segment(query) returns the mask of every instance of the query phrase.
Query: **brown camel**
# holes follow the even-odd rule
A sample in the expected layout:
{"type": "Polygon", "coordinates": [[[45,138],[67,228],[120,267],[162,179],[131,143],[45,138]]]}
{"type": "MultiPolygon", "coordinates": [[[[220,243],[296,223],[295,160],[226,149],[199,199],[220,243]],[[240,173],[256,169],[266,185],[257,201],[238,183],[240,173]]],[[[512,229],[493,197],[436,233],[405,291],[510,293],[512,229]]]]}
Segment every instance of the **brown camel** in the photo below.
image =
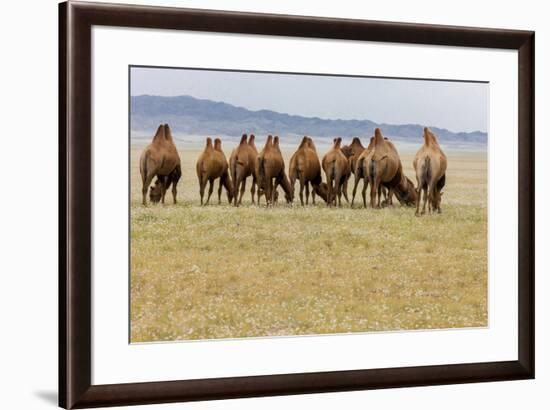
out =
{"type": "MultiPolygon", "coordinates": [[[[146,196],[148,188],[156,175],[161,181],[161,202],[164,204],[165,193],[168,186],[167,181],[169,176],[177,167],[181,166],[180,158],[174,143],[171,132],[168,124],[161,124],[158,128],[152,142],[145,149],[142,153],[140,159],[140,172],[142,179],[142,203],[146,206],[146,196]]],[[[172,180],[172,188],[173,202],[176,203],[177,187],[178,180],[172,180]]]]}
{"type": "Polygon", "coordinates": [[[338,206],[341,206],[341,201],[342,191],[347,199],[347,183],[351,170],[350,164],[341,149],[342,138],[335,138],[333,146],[322,159],[322,167],[325,173],[328,187],[327,206],[332,206],[336,199],[338,200],[338,206]]]}
{"type": "Polygon", "coordinates": [[[440,205],[443,192],[441,192],[445,184],[445,176],[447,165],[447,159],[440,146],[435,136],[428,128],[424,128],[424,143],[416,154],[413,164],[416,174],[417,184],[416,211],[416,215],[425,214],[427,200],[429,199],[429,212],[436,211],[441,214],[441,209],[440,205]],[[420,202],[422,191],[424,192],[423,205],[421,213],[419,212],[420,202]]]}
{"type": "MultiPolygon", "coordinates": [[[[265,188],[259,185],[258,177],[256,171],[256,163],[258,155],[258,151],[255,144],[255,135],[251,134],[249,138],[248,145],[251,146],[255,153],[254,160],[254,173],[252,174],[253,180],[251,190],[252,203],[254,204],[254,198],[256,191],[257,187],[257,200],[258,206],[260,203],[260,197],[265,194],[265,188]]],[[[275,189],[275,202],[277,202],[278,194],[275,189]]]]}
{"type": "Polygon", "coordinates": [[[367,148],[362,151],[356,158],[354,162],[354,167],[353,172],[355,176],[354,188],[353,189],[351,206],[353,207],[356,194],[359,182],[363,179],[363,185],[362,194],[363,204],[366,209],[366,192],[368,185],[369,181],[368,172],[368,167],[365,166],[366,162],[367,164],[366,159],[373,150],[374,148],[374,137],[371,137],[367,148]]]}
{"type": "Polygon", "coordinates": [[[263,149],[257,158],[256,167],[256,173],[258,182],[258,186],[262,188],[265,192],[267,206],[272,206],[275,201],[277,187],[280,185],[285,193],[285,197],[288,203],[292,202],[293,196],[289,180],[285,172],[285,166],[283,157],[279,145],[279,136],[272,137],[270,134],[263,149]]]}
{"type": "Polygon", "coordinates": [[[358,137],[353,137],[351,144],[343,146],[341,149],[344,154],[348,159],[350,163],[352,173],[355,173],[356,163],[358,159],[361,154],[366,148],[362,144],[358,137]]]}
{"type": "Polygon", "coordinates": [[[376,128],[375,133],[373,150],[367,156],[363,161],[363,167],[368,167],[367,173],[371,187],[371,207],[376,208],[380,208],[381,195],[379,190],[380,186],[386,187],[389,191],[388,196],[395,194],[401,204],[412,206],[416,200],[416,192],[412,183],[404,174],[401,162],[397,151],[394,145],[389,141],[384,139],[379,128],[376,128]]]}
{"type": "Polygon", "coordinates": [[[258,153],[254,141],[254,135],[250,135],[250,139],[247,143],[247,134],[243,134],[240,143],[233,151],[230,158],[230,171],[233,183],[233,197],[234,205],[237,206],[241,204],[246,187],[246,179],[250,176],[252,176],[252,186],[251,190],[252,198],[252,203],[254,203],[254,195],[256,183],[255,166],[256,160],[258,153]],[[239,193],[239,186],[240,188],[240,196],[239,193]]]}
{"type": "Polygon", "coordinates": [[[304,136],[300,145],[291,158],[289,166],[289,175],[292,193],[294,190],[296,180],[300,180],[300,197],[301,205],[304,206],[303,193],[305,187],[306,199],[305,204],[308,205],[310,192],[309,186],[311,183],[312,189],[312,202],[315,206],[315,194],[317,194],[327,202],[327,190],[328,186],[322,182],[321,169],[320,161],[313,141],[310,137],[304,136]]]}
{"type": "Polygon", "coordinates": [[[157,178],[154,184],[150,187],[149,198],[152,203],[159,203],[161,199],[162,194],[162,190],[167,191],[173,183],[177,184],[181,176],[181,168],[179,164],[174,170],[170,173],[165,181],[165,186],[163,187],[161,186],[162,182],[157,176],[157,178]]]}
{"type": "Polygon", "coordinates": [[[229,203],[231,203],[233,194],[233,189],[228,170],[228,163],[221,147],[221,140],[216,138],[213,147],[211,138],[207,138],[205,148],[197,161],[196,170],[200,188],[201,205],[203,205],[204,192],[207,182],[209,183],[208,197],[204,205],[208,205],[214,186],[214,181],[219,178],[218,199],[218,204],[221,204],[221,199],[222,187],[225,187],[229,203]]]}

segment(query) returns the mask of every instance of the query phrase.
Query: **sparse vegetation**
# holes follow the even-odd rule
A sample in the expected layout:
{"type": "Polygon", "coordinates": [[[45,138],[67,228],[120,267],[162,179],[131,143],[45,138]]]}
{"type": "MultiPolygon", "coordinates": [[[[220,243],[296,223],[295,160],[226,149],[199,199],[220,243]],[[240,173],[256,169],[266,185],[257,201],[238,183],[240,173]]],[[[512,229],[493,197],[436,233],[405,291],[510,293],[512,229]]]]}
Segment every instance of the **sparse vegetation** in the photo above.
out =
{"type": "MultiPolygon", "coordinates": [[[[328,209],[320,199],[315,206],[301,207],[296,197],[293,206],[286,205],[284,200],[272,209],[250,205],[249,184],[241,208],[230,207],[224,194],[221,205],[201,207],[195,164],[201,149],[180,151],[182,163],[182,178],[178,186],[178,204],[142,206],[138,159],[143,146],[133,146],[131,157],[131,342],[357,332],[385,330],[473,327],[487,326],[487,214],[486,157],[484,153],[461,153],[446,151],[448,158],[447,182],[440,215],[416,217],[414,208],[395,207],[378,210],[348,207],[328,209]]],[[[400,152],[406,174],[414,181],[412,166],[413,153],[400,152]]],[[[284,150],[287,169],[292,152],[284,150]]]]}

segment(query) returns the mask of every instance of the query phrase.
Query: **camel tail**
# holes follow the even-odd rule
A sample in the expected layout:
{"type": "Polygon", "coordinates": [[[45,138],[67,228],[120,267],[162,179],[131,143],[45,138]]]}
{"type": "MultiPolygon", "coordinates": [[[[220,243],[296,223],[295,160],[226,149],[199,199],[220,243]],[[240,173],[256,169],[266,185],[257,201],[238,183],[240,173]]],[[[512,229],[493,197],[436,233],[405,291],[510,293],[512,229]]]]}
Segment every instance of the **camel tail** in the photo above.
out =
{"type": "Polygon", "coordinates": [[[321,197],[325,202],[328,202],[328,195],[327,186],[326,184],[321,182],[321,183],[317,185],[313,185],[313,189],[315,193],[321,197]]]}
{"type": "Polygon", "coordinates": [[[327,177],[327,179],[334,180],[336,177],[336,160],[333,160],[329,165],[329,171],[327,177]]]}
{"type": "Polygon", "coordinates": [[[369,165],[369,176],[370,182],[374,187],[374,181],[376,177],[376,164],[374,159],[371,159],[371,161],[369,165]]]}
{"type": "Polygon", "coordinates": [[[237,174],[238,158],[235,158],[235,160],[231,162],[230,167],[230,172],[232,181],[233,193],[233,198],[235,198],[237,194],[237,188],[238,190],[237,182],[238,184],[237,178],[237,174]]]}
{"type": "Polygon", "coordinates": [[[265,179],[265,160],[263,157],[259,157],[261,158],[258,158],[259,164],[258,169],[259,167],[259,176],[261,181],[264,181],[265,179]]]}
{"type": "Polygon", "coordinates": [[[359,159],[359,161],[356,165],[356,169],[354,170],[356,173],[356,177],[358,177],[364,175],[363,169],[364,171],[364,166],[365,158],[363,157],[359,159]]]}
{"type": "Polygon", "coordinates": [[[429,186],[432,176],[431,162],[429,157],[425,157],[423,162],[421,166],[421,171],[420,184],[419,188],[421,189],[426,188],[429,186]]]}

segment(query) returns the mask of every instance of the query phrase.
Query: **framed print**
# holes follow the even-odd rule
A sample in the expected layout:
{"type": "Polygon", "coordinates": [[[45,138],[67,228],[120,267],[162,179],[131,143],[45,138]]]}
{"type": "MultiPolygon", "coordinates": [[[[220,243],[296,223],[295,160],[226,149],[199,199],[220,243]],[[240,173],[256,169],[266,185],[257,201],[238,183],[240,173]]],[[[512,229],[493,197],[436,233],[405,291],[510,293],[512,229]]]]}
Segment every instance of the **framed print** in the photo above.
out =
{"type": "Polygon", "coordinates": [[[524,31],[75,2],[60,4],[60,138],[60,299],[59,406],[76,408],[534,378],[534,32],[524,31]]]}

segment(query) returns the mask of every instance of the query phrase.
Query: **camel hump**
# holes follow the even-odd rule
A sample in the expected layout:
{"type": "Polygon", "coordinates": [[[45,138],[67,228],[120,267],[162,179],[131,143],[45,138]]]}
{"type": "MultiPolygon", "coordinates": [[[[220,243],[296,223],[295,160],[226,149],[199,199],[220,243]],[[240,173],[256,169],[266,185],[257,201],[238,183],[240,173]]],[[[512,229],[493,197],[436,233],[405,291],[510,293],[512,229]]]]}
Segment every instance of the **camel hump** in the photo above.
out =
{"type": "Polygon", "coordinates": [[[255,135],[253,134],[251,134],[248,140],[248,144],[250,145],[254,145],[255,139],[255,135]]]}
{"type": "Polygon", "coordinates": [[[313,150],[316,151],[316,148],[314,143],[312,139],[313,138],[307,137],[307,146],[313,150]]]}
{"type": "Polygon", "coordinates": [[[216,138],[214,141],[214,148],[217,150],[221,150],[222,143],[220,138],[216,138]]]}
{"type": "Polygon", "coordinates": [[[359,138],[358,137],[354,137],[352,140],[352,145],[361,145],[362,147],[362,144],[359,138]]]}
{"type": "Polygon", "coordinates": [[[212,148],[212,139],[209,137],[207,137],[206,140],[206,148],[212,148]]]}
{"type": "Polygon", "coordinates": [[[168,141],[173,141],[172,134],[171,135],[171,130],[168,124],[164,124],[164,129],[165,139],[168,141]]]}
{"type": "Polygon", "coordinates": [[[274,146],[279,147],[279,136],[275,136],[273,140],[273,142],[274,146]]]}
{"type": "Polygon", "coordinates": [[[336,150],[336,148],[340,148],[341,146],[342,138],[338,137],[336,138],[334,138],[333,142],[334,144],[333,146],[336,150]]]}
{"type": "Polygon", "coordinates": [[[247,134],[242,134],[241,140],[240,141],[240,145],[246,144],[247,142],[247,138],[248,138],[247,134]]]}
{"type": "Polygon", "coordinates": [[[437,146],[439,145],[436,137],[427,126],[424,129],[424,140],[426,145],[428,146],[432,145],[437,146]]]}
{"type": "Polygon", "coordinates": [[[273,144],[273,137],[272,135],[268,135],[264,148],[265,149],[266,149],[270,148],[273,144]]]}
{"type": "Polygon", "coordinates": [[[382,135],[380,128],[376,128],[375,130],[374,143],[374,147],[379,146],[384,144],[384,138],[382,135]]]}
{"type": "Polygon", "coordinates": [[[306,136],[304,136],[299,146],[299,148],[304,148],[309,145],[308,137],[306,136]]]}
{"type": "Polygon", "coordinates": [[[424,127],[423,132],[423,134],[425,145],[429,146],[431,142],[430,133],[428,127],[424,127]]]}
{"type": "Polygon", "coordinates": [[[153,142],[162,142],[165,138],[165,128],[163,124],[162,124],[158,127],[153,139],[153,142]]]}
{"type": "Polygon", "coordinates": [[[372,149],[374,146],[374,137],[370,137],[369,144],[367,148],[367,150],[372,150],[372,149]]]}
{"type": "Polygon", "coordinates": [[[427,127],[425,127],[424,130],[424,140],[426,145],[429,146],[439,147],[439,144],[437,138],[433,132],[427,127]]]}

